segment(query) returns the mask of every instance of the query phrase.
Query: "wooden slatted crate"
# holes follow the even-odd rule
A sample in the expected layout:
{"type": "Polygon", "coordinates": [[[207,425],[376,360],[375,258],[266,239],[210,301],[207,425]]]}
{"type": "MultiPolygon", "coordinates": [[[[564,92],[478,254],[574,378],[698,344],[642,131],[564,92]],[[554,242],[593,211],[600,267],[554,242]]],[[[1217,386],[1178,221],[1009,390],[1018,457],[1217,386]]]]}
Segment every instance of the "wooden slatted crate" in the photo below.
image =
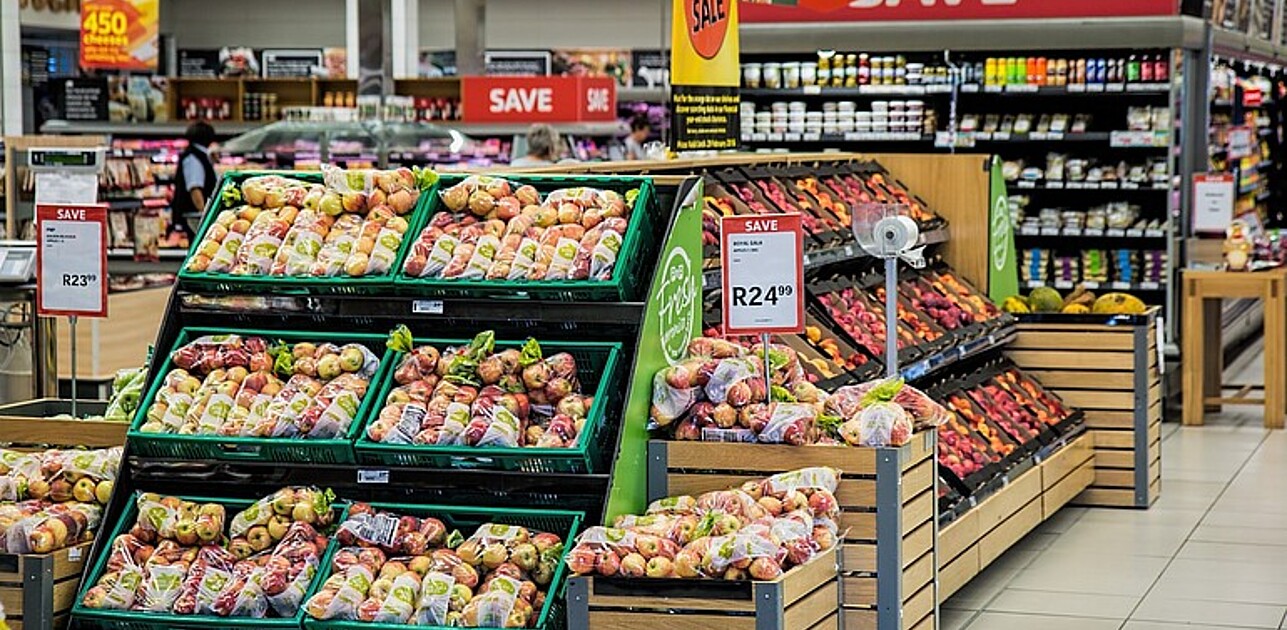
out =
{"type": "MultiPolygon", "coordinates": [[[[0,443],[33,447],[40,445],[72,447],[105,448],[124,445],[129,423],[98,420],[83,420],[55,418],[58,414],[70,414],[71,400],[44,398],[0,405],[0,443]]],[[[102,414],[107,406],[107,401],[78,401],[77,414],[102,414]]]]}
{"type": "Polygon", "coordinates": [[[843,476],[836,494],[842,510],[840,528],[844,535],[841,547],[841,610],[846,629],[909,630],[934,626],[935,599],[934,530],[937,503],[934,490],[936,474],[934,432],[922,432],[901,448],[798,447],[774,445],[652,441],[649,450],[649,499],[738,487],[742,482],[810,466],[828,466],[842,470],[843,476]]]}
{"type": "Polygon", "coordinates": [[[1085,422],[1094,435],[1096,461],[1094,483],[1074,500],[1079,505],[1147,508],[1160,496],[1160,445],[1163,391],[1158,352],[1157,308],[1139,316],[1069,316],[1062,319],[1049,316],[1020,316],[1018,338],[1009,346],[1009,356],[1029,374],[1062,397],[1069,404],[1085,411],[1085,422]]]}
{"type": "Polygon", "coordinates": [[[1000,488],[984,488],[976,506],[941,528],[938,539],[939,587],[940,602],[961,588],[1039,524],[1050,517],[1087,487],[1093,480],[1095,471],[1093,437],[1090,433],[1084,433],[1045,448],[1032,465],[1012,471],[1002,478],[1000,488]]]}
{"type": "Polygon", "coordinates": [[[635,630],[648,628],[674,630],[839,630],[837,566],[838,552],[832,549],[816,557],[807,564],[794,568],[773,581],[755,581],[607,579],[584,576],[570,578],[567,590],[569,627],[599,630],[635,630]]]}
{"type": "Polygon", "coordinates": [[[86,560],[91,550],[92,541],[47,554],[0,554],[0,602],[4,606],[6,622],[12,630],[43,630],[66,627],[79,587],[86,560]]]}

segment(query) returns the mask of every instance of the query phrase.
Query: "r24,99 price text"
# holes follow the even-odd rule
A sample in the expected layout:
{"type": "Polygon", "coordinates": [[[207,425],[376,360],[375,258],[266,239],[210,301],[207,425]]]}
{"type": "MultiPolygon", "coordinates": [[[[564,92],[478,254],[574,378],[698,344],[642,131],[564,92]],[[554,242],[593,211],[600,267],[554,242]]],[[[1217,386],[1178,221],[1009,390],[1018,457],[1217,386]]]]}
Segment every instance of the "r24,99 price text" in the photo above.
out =
{"type": "Polygon", "coordinates": [[[790,285],[754,286],[732,286],[732,305],[743,307],[756,307],[768,305],[776,306],[781,298],[790,297],[794,292],[794,287],[790,285]]]}

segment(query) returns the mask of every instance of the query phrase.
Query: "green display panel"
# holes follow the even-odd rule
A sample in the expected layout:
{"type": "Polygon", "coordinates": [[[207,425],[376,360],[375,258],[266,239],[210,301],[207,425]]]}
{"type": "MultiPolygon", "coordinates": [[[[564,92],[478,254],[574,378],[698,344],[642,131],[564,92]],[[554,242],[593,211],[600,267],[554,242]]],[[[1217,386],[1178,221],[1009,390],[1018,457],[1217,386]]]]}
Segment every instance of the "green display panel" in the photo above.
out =
{"type": "Polygon", "coordinates": [[[661,249],[658,265],[649,294],[623,423],[621,446],[614,469],[608,508],[605,514],[605,523],[611,523],[618,515],[641,513],[647,504],[647,427],[653,377],[656,372],[683,359],[690,340],[701,334],[702,308],[701,248],[703,185],[699,178],[681,201],[668,238],[661,249]]]}
{"type": "Polygon", "coordinates": [[[1019,287],[1013,225],[1009,208],[1008,196],[1004,177],[1001,168],[1000,160],[993,158],[990,179],[990,228],[988,290],[989,298],[998,303],[1009,297],[1019,293],[1019,287]]]}

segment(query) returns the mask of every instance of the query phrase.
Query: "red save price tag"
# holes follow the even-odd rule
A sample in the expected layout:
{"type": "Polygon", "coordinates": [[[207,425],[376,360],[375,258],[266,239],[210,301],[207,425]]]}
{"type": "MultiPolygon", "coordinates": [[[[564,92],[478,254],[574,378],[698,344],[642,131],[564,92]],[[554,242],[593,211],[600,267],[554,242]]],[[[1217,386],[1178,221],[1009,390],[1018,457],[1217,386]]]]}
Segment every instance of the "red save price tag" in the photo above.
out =
{"type": "Polygon", "coordinates": [[[800,214],[751,215],[723,217],[721,221],[721,242],[723,305],[722,313],[724,332],[728,335],[742,335],[766,333],[791,334],[804,332],[803,238],[800,214]]]}
{"type": "Polygon", "coordinates": [[[49,204],[36,206],[37,233],[37,312],[43,316],[60,315],[90,317],[106,317],[108,292],[106,244],[107,230],[107,207],[102,205],[49,204]]]}

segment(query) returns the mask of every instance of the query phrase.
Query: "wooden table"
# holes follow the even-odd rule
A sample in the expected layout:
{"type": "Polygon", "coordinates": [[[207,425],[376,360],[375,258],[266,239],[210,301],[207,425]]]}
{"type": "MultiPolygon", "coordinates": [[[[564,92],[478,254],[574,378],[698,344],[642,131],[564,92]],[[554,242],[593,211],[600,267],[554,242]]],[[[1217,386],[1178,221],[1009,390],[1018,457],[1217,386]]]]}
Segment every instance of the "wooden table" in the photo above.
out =
{"type": "Polygon", "coordinates": [[[1284,428],[1284,418],[1287,413],[1287,339],[1287,270],[1276,269],[1262,272],[1239,272],[1182,270],[1183,302],[1182,350],[1183,372],[1183,425],[1202,425],[1208,406],[1253,404],[1265,407],[1265,428],[1284,428]],[[1264,385],[1236,385],[1238,392],[1227,398],[1223,393],[1219,300],[1239,298],[1261,299],[1264,307],[1264,385]],[[1264,398],[1256,399],[1246,397],[1251,390],[1263,390],[1264,398]]]}

